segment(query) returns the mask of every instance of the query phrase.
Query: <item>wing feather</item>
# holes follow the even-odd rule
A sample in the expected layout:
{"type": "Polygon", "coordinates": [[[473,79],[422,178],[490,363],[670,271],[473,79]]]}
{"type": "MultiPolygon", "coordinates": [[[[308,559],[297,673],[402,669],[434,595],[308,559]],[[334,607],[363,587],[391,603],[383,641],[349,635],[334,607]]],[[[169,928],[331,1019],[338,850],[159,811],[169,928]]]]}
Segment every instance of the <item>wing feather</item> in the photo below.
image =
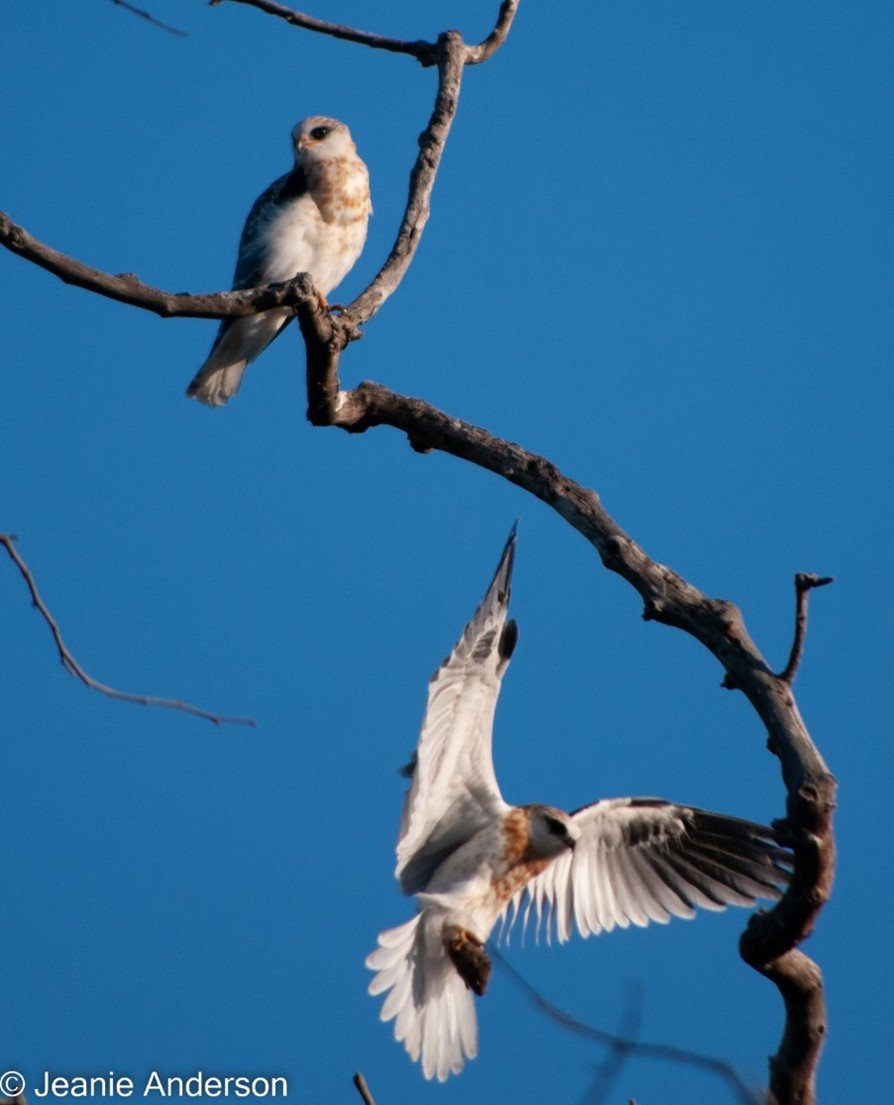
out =
{"type": "Polygon", "coordinates": [[[517,638],[516,623],[507,621],[516,532],[513,527],[490,587],[454,649],[430,680],[427,706],[414,760],[408,769],[412,779],[405,800],[397,848],[396,874],[406,894],[424,890],[433,871],[454,849],[495,818],[503,816],[510,808],[502,798],[494,771],[492,756],[492,726],[500,686],[517,638]]]}
{"type": "Polygon", "coordinates": [[[632,924],[642,927],[652,921],[666,923],[672,915],[691,919],[697,907],[718,911],[729,905],[752,906],[758,898],[777,899],[790,880],[791,853],[777,844],[772,829],[761,825],[655,799],[610,799],[595,803],[571,814],[582,832],[575,849],[564,853],[517,895],[527,895],[539,914],[546,914],[547,936],[553,930],[561,943],[569,939],[574,926],[583,937],[632,924]]]}
{"type": "MultiPolygon", "coordinates": [[[[269,282],[266,271],[268,256],[265,247],[264,225],[286,200],[299,197],[307,191],[307,181],[303,169],[297,167],[273,181],[255,201],[249,212],[241,233],[232,285],[233,291],[260,286],[269,282]]],[[[220,344],[228,332],[239,319],[230,318],[221,320],[209,357],[220,344]]]]}

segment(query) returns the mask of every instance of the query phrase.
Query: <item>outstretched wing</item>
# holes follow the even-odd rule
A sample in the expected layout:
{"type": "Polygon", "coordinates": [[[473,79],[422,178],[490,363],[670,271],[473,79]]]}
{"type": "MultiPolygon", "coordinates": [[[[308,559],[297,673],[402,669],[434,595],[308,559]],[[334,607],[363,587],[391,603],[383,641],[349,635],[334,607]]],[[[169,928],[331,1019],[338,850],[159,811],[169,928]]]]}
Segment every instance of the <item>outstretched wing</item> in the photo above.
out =
{"type": "Polygon", "coordinates": [[[451,852],[481,828],[510,810],[500,794],[492,761],[492,725],[501,682],[517,639],[517,625],[507,619],[516,536],[513,527],[490,587],[455,648],[430,680],[427,707],[414,759],[408,770],[413,778],[405,799],[398,842],[396,874],[405,893],[423,891],[433,871],[451,852]]]}
{"type": "Polygon", "coordinates": [[[691,919],[697,906],[718,911],[729,905],[752,906],[757,898],[778,899],[790,879],[791,854],[775,842],[773,830],[766,826],[656,799],[631,798],[602,800],[571,815],[582,831],[574,851],[566,851],[516,896],[516,906],[527,892],[526,923],[534,909],[539,927],[545,913],[548,939],[554,931],[561,943],[569,939],[574,924],[583,937],[632,924],[643,927],[650,921],[666,923],[672,915],[691,919]]]}

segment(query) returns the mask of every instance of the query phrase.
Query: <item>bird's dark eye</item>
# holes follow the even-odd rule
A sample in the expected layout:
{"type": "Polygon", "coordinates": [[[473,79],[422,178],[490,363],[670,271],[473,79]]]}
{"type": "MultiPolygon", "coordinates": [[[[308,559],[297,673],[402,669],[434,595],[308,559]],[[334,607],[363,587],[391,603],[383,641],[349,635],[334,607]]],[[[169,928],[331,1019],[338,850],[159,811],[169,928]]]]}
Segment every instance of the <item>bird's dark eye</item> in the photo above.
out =
{"type": "Polygon", "coordinates": [[[326,138],[330,132],[332,128],[328,126],[323,125],[314,128],[310,133],[312,138],[317,142],[326,138]]]}
{"type": "Polygon", "coordinates": [[[548,830],[551,834],[563,837],[567,835],[567,829],[564,823],[552,817],[545,817],[545,823],[548,830]]]}

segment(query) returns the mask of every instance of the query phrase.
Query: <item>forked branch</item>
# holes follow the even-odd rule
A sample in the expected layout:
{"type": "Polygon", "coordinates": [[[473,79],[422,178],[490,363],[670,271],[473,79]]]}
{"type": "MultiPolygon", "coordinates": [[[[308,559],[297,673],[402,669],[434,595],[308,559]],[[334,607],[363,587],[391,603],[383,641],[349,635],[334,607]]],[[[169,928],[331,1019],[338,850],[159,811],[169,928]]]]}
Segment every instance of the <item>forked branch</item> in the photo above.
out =
{"type": "MultiPolygon", "coordinates": [[[[424,66],[434,65],[437,61],[436,44],[423,40],[402,40],[319,19],[270,0],[230,0],[249,6],[284,20],[292,26],[389,52],[406,54],[415,58],[424,66]]],[[[466,47],[464,63],[472,65],[484,62],[503,44],[511,28],[520,0],[503,0],[493,31],[479,44],[466,47]]],[[[223,0],[210,0],[210,6],[218,6],[223,0]]]]}
{"type": "Polygon", "coordinates": [[[89,688],[111,698],[140,705],[175,709],[205,719],[217,725],[232,724],[254,727],[256,723],[253,719],[220,715],[201,709],[183,701],[153,696],[139,695],[121,691],[92,678],[76,660],[64,642],[58,625],[40,595],[32,573],[14,546],[15,537],[10,534],[0,534],[0,544],[5,548],[24,579],[31,595],[32,603],[46,622],[54,638],[60,661],[65,669],[89,688]]]}
{"type": "Polygon", "coordinates": [[[278,307],[293,306],[304,328],[309,327],[340,350],[361,335],[359,327],[370,319],[398,287],[414,257],[430,213],[430,199],[443,152],[457,108],[463,70],[466,64],[478,64],[490,58],[506,39],[517,11],[518,0],[503,0],[494,28],[482,44],[467,46],[458,32],[444,32],[435,43],[405,42],[323,21],[267,0],[232,0],[284,18],[296,26],[378,48],[412,54],[425,64],[438,67],[438,85],[433,113],[419,140],[419,153],[410,175],[408,202],[391,252],[372,282],[346,309],[342,317],[328,316],[333,320],[324,327],[318,307],[319,300],[308,274],[300,274],[293,280],[246,290],[197,295],[167,292],[141,282],[132,272],[114,275],[92,267],[39,241],[4,213],[0,211],[0,245],[59,277],[65,282],[165,317],[198,317],[218,319],[245,316],[278,307]]]}
{"type": "Polygon", "coordinates": [[[831,892],[835,861],[832,819],[836,783],[804,726],[789,683],[773,673],[749,635],[738,607],[725,600],[709,598],[671,569],[652,560],[604,509],[597,494],[565,476],[553,463],[483,429],[453,418],[422,400],[400,395],[368,381],[352,391],[338,390],[338,356],[332,344],[305,329],[311,422],[359,433],[384,424],[404,432],[413,448],[422,453],[437,449],[492,471],[547,503],[594,546],[605,567],[626,579],[644,599],[643,617],[679,628],[698,639],[722,663],[731,684],[743,691],[767,728],[769,749],[778,757],[787,791],[786,819],[776,827],[793,849],[795,860],[791,885],[772,911],[753,914],[741,942],[742,958],[776,984],[785,1002],[786,1022],[781,1047],[770,1063],[770,1090],[773,1102],[812,1105],[815,1074],[825,1031],[825,1008],[819,970],[796,946],[811,933],[816,917],[831,892]],[[313,379],[318,368],[325,377],[313,379]]]}

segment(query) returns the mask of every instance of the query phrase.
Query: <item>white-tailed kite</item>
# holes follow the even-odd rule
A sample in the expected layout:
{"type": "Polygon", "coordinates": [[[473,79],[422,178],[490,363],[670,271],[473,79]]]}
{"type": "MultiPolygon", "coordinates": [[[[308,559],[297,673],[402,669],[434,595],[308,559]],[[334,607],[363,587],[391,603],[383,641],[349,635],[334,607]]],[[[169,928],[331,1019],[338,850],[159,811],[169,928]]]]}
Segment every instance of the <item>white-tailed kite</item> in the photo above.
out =
{"type": "Polygon", "coordinates": [[[418,911],[411,921],[382,933],[365,964],[377,973],[368,990],[374,995],[386,993],[381,1020],[395,1020],[395,1035],[414,1061],[421,1060],[424,1077],[444,1080],[477,1054],[477,1029],[473,995],[483,995],[492,968],[484,946],[501,914],[516,919],[525,898],[524,924],[534,909],[538,925],[565,943],[575,926],[582,936],[678,917],[692,918],[696,906],[719,910],[730,904],[750,906],[759,898],[777,899],[789,880],[790,854],[776,843],[772,828],[652,798],[607,798],[568,814],[545,804],[510,806],[501,796],[492,761],[492,725],[500,685],[517,640],[517,623],[507,620],[515,539],[513,529],[488,592],[451,653],[431,679],[426,712],[415,756],[407,771],[412,780],[405,800],[397,847],[396,875],[404,892],[416,896],[418,911]]]}
{"type": "MultiPolygon", "coordinates": [[[[322,115],[301,119],[292,132],[295,165],[292,171],[276,180],[254,203],[242,232],[233,284],[235,290],[291,279],[301,272],[308,272],[323,299],[339,284],[359,257],[366,239],[368,217],[372,211],[367,167],[358,155],[347,125],[322,115]]],[[[249,316],[223,320],[209,355],[187,389],[187,394],[210,406],[224,405],[238,390],[246,366],[259,356],[294,316],[292,308],[279,308],[249,316]]]]}

